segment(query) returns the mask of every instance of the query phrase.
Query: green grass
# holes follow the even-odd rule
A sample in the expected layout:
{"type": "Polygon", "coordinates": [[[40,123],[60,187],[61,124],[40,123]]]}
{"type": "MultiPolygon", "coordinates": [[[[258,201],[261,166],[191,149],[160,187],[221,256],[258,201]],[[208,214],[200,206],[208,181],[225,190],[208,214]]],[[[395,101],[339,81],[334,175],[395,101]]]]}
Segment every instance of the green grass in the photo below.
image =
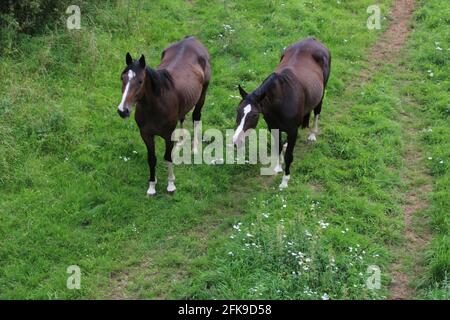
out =
{"type": "MultiPolygon", "coordinates": [[[[433,127],[433,131],[423,134],[423,148],[435,159],[444,159],[444,167],[437,162],[427,163],[436,180],[429,211],[437,235],[429,251],[427,275],[421,282],[425,297],[442,297],[448,266],[448,77],[448,62],[434,51],[434,41],[441,41],[444,58],[449,42],[445,30],[447,4],[437,11],[438,1],[425,1],[416,15],[416,31],[408,47],[409,58],[414,60],[403,73],[412,79],[403,91],[397,90],[397,79],[392,72],[380,71],[367,86],[343,93],[367,62],[368,50],[382,31],[370,31],[366,29],[367,8],[373,1],[330,2],[326,1],[198,1],[132,1],[129,9],[121,2],[88,7],[82,15],[82,31],[51,30],[44,35],[21,40],[14,53],[0,59],[0,225],[0,298],[48,299],[77,298],[228,298],[319,299],[326,293],[333,299],[387,297],[388,268],[393,259],[390,247],[402,245],[402,209],[404,185],[401,179],[403,141],[398,116],[404,95],[413,96],[429,117],[420,116],[422,128],[433,127]],[[195,35],[207,46],[212,57],[213,75],[202,118],[204,129],[215,127],[223,130],[234,126],[237,89],[239,83],[250,90],[256,87],[277,65],[282,48],[306,36],[316,36],[329,47],[333,55],[332,72],[321,118],[321,132],[317,144],[308,146],[303,132],[296,149],[289,188],[281,193],[277,188],[280,178],[259,177],[259,166],[233,166],[183,165],[175,167],[178,191],[173,197],[164,194],[166,173],[162,140],[157,140],[159,194],[150,200],[145,197],[148,175],[145,148],[133,119],[125,122],[115,114],[121,96],[119,79],[127,50],[135,56],[143,52],[151,66],[157,65],[162,49],[188,34],[195,35]],[[378,265],[382,272],[382,289],[373,291],[365,288],[368,265],[378,265]],[[66,268],[73,264],[81,266],[81,290],[68,290],[66,268]],[[302,266],[292,253],[300,251],[305,255],[302,266]],[[427,78],[426,70],[433,68],[434,79],[427,78]],[[132,158],[127,163],[122,160],[123,155],[132,158]],[[232,227],[241,222],[240,232],[232,227]],[[329,225],[322,229],[321,221],[329,225]]],[[[384,14],[393,1],[380,1],[384,14]]]]}
{"type": "Polygon", "coordinates": [[[424,261],[427,271],[417,282],[421,297],[432,299],[450,299],[450,291],[449,278],[450,268],[450,241],[449,237],[450,227],[450,165],[450,123],[449,119],[450,111],[450,80],[449,76],[450,70],[449,58],[450,52],[450,36],[446,29],[449,23],[450,5],[435,1],[421,1],[421,7],[415,14],[415,31],[408,47],[408,54],[404,63],[408,65],[406,76],[406,86],[402,93],[415,101],[415,113],[420,119],[420,145],[424,154],[423,164],[433,177],[433,191],[429,199],[429,208],[422,214],[429,219],[433,234],[431,245],[427,249],[424,261]]]}

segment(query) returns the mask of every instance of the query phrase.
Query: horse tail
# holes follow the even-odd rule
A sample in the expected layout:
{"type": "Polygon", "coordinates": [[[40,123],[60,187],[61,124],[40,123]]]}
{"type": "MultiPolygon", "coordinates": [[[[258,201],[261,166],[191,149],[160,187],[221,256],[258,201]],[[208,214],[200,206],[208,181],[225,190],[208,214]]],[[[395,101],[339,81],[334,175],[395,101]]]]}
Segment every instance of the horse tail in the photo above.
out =
{"type": "Polygon", "coordinates": [[[312,55],[315,61],[319,64],[322,69],[323,73],[324,87],[327,83],[329,78],[331,63],[331,57],[329,53],[327,54],[321,51],[317,52],[316,52],[312,55]]]}
{"type": "Polygon", "coordinates": [[[206,60],[203,56],[199,56],[198,58],[198,62],[204,72],[205,72],[206,66],[206,60]]]}

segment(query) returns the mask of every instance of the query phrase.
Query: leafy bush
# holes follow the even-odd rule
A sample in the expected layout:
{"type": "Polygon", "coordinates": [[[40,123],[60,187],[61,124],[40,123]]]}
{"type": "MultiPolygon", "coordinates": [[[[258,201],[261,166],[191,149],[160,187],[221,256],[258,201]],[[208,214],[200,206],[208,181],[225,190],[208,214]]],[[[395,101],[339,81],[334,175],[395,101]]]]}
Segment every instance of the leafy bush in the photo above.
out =
{"type": "Polygon", "coordinates": [[[6,2],[0,3],[0,13],[2,16],[2,27],[11,22],[12,21],[7,19],[14,19],[18,27],[18,31],[29,34],[34,34],[42,30],[46,26],[52,24],[65,12],[65,8],[69,5],[69,0],[23,0],[19,1],[7,0],[6,2]]]}
{"type": "Polygon", "coordinates": [[[65,14],[65,10],[69,4],[69,0],[23,0],[19,1],[9,0],[0,2],[0,45],[1,51],[7,52],[12,50],[16,41],[17,36],[21,34],[26,34],[31,35],[39,33],[47,27],[55,26],[62,21],[61,17],[65,14]]]}

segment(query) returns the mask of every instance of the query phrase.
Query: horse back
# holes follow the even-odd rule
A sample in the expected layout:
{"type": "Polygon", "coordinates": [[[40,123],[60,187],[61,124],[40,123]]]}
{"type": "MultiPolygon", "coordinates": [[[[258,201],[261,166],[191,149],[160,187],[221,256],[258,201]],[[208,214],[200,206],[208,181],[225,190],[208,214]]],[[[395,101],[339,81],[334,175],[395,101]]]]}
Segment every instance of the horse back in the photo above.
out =
{"type": "Polygon", "coordinates": [[[171,45],[163,51],[160,64],[157,69],[166,69],[171,75],[174,80],[174,86],[179,97],[180,111],[181,115],[187,113],[198,101],[202,92],[203,88],[210,80],[211,75],[210,58],[208,51],[195,37],[189,36],[178,42],[171,45]]]}
{"type": "Polygon", "coordinates": [[[161,58],[161,62],[157,69],[167,69],[175,79],[185,77],[185,74],[194,73],[196,76],[201,77],[201,82],[208,82],[210,77],[210,57],[206,48],[193,36],[189,36],[184,38],[184,39],[171,45],[163,51],[161,58]]]}
{"type": "Polygon", "coordinates": [[[300,104],[302,108],[301,113],[305,115],[312,111],[318,105],[322,99],[329,76],[331,59],[329,51],[322,43],[312,38],[308,38],[291,46],[286,49],[276,70],[277,74],[289,69],[294,75],[298,82],[296,89],[301,91],[300,95],[302,100],[300,104]]]}

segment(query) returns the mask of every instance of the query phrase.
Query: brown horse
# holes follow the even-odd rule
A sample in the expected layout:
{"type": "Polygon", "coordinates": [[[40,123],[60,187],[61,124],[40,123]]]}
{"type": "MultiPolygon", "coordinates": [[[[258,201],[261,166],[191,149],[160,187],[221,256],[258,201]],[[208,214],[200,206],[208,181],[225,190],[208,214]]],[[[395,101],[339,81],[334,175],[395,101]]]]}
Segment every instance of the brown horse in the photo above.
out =
{"type": "MultiPolygon", "coordinates": [[[[239,85],[239,89],[242,99],[237,110],[237,127],[232,141],[237,146],[241,145],[246,135],[247,130],[255,128],[261,112],[270,130],[279,129],[279,155],[283,149],[281,138],[281,132],[287,132],[287,145],[284,157],[285,165],[285,171],[280,188],[286,188],[290,177],[290,166],[293,160],[293,151],[296,141],[299,127],[309,127],[310,114],[314,109],[314,126],[308,137],[308,141],[315,142],[318,131],[318,120],[322,105],[326,85],[330,74],[331,58],[329,50],[322,44],[313,38],[308,38],[289,47],[285,50],[275,71],[252,93],[248,94],[239,85]]],[[[275,168],[275,172],[282,172],[279,162],[275,168]]]]}
{"type": "MultiPolygon", "coordinates": [[[[137,60],[133,60],[128,52],[126,56],[126,66],[121,76],[122,82],[122,100],[118,108],[119,115],[123,118],[130,117],[132,104],[136,104],[135,120],[140,130],[140,134],[146,145],[147,149],[150,172],[149,186],[147,194],[151,196],[156,194],[156,178],[155,173],[156,161],[154,137],[159,136],[165,140],[165,153],[164,157],[168,166],[168,185],[167,190],[170,194],[175,191],[172,157],[172,151],[174,144],[172,140],[172,134],[179,120],[182,125],[187,113],[195,106],[193,114],[194,130],[197,131],[211,74],[208,50],[200,42],[193,37],[185,37],[184,39],[170,46],[163,51],[160,64],[155,70],[147,66],[143,55],[137,60]]],[[[199,134],[194,134],[194,151],[196,152],[198,142],[195,138],[199,134]]]]}

